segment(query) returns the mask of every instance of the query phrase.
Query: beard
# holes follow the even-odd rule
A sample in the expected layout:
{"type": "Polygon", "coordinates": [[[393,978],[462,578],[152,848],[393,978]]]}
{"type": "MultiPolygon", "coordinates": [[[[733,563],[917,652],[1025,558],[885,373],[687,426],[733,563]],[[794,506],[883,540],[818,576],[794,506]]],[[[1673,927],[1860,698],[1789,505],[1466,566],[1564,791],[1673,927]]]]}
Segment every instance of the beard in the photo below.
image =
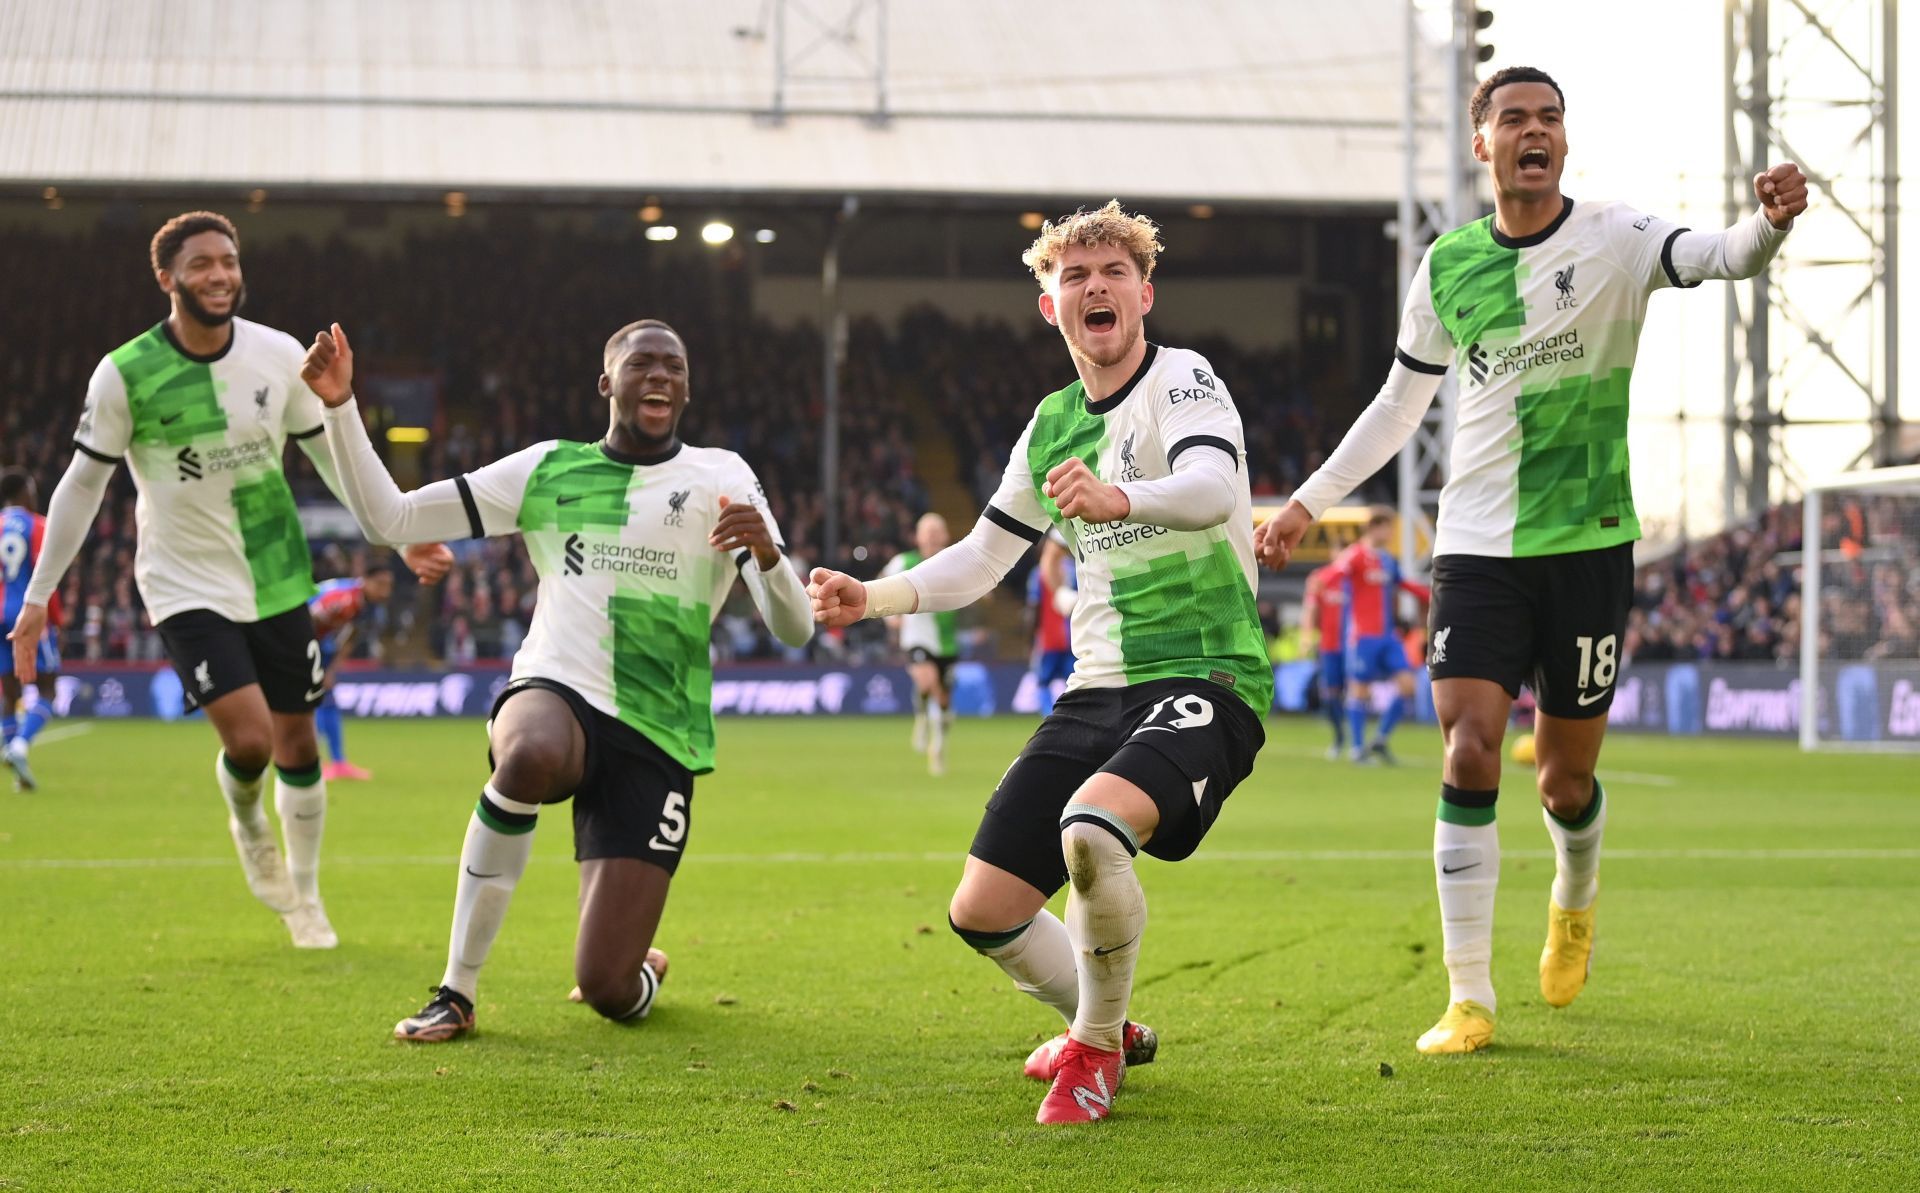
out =
{"type": "Polygon", "coordinates": [[[234,289],[231,301],[225,313],[215,314],[209,311],[187,287],[181,286],[175,290],[183,311],[197,323],[210,328],[225,325],[238,315],[244,305],[246,294],[244,283],[234,289]]]}
{"type": "Polygon", "coordinates": [[[1130,334],[1120,337],[1116,346],[1108,349],[1104,355],[1096,354],[1081,342],[1076,331],[1072,331],[1063,325],[1061,331],[1074,358],[1096,368],[1105,368],[1113,366],[1123,360],[1138,342],[1143,334],[1143,326],[1135,325],[1130,334]]]}

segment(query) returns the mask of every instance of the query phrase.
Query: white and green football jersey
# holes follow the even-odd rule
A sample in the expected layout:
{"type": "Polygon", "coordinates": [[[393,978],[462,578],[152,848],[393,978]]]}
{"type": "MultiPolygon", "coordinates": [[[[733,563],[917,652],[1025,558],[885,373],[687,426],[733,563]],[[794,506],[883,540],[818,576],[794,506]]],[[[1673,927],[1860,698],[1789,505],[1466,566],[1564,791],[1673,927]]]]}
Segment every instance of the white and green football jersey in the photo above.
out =
{"type": "Polygon", "coordinates": [[[1490,216],[1446,233],[1430,245],[1409,288],[1395,356],[1409,369],[1436,375],[1455,364],[1459,392],[1448,479],[1440,499],[1434,554],[1526,557],[1602,548],[1636,540],[1641,535],[1630,484],[1627,430],[1630,382],[1649,297],[1658,288],[1699,284],[1674,262],[1673,245],[1684,229],[1616,202],[1579,203],[1568,200],[1560,218],[1537,234],[1515,240],[1499,232],[1490,216]]]}
{"type": "Polygon", "coordinates": [[[310,551],[282,467],[284,440],[322,434],[321,403],[300,377],[305,352],[292,336],[237,317],[226,350],[211,357],[193,357],[177,345],[164,322],[109,354],[95,370],[73,441],[77,449],[108,464],[125,458],[137,488],[135,580],[154,623],[184,611],[204,609],[241,624],[269,618],[303,604],[314,592],[310,551]]]}
{"type": "MultiPolygon", "coordinates": [[[[914,613],[903,615],[900,633],[900,648],[909,652],[917,648],[924,649],[937,658],[954,658],[958,656],[957,614],[952,611],[914,613]]],[[[909,549],[893,557],[880,573],[884,577],[896,575],[919,564],[923,557],[917,549],[909,549]]]]}
{"type": "Polygon", "coordinates": [[[512,664],[512,678],[541,677],[567,685],[600,710],[646,735],[653,743],[697,774],[713,769],[715,733],[711,707],[710,629],[740,567],[758,567],[744,548],[731,558],[707,543],[721,512],[719,498],[760,508],[777,543],[782,542],[759,482],[745,460],[728,450],[681,446],[667,458],[644,464],[597,444],[557,440],[534,445],[460,478],[475,536],[521,533],[540,578],[532,626],[512,664]]]}
{"type": "Polygon", "coordinates": [[[1100,402],[1089,402],[1081,381],[1045,397],[1014,448],[1006,473],[984,516],[1004,528],[1036,542],[1050,524],[1059,529],[1076,558],[1079,596],[1070,622],[1076,666],[1068,688],[1126,686],[1169,677],[1203,678],[1231,688],[1261,717],[1270,710],[1274,685],[1255,599],[1257,581],[1252,545],[1252,516],[1241,422],[1228,391],[1202,356],[1189,350],[1150,345],[1141,369],[1126,386],[1100,402]],[[1061,519],[1058,505],[1041,491],[1052,468],[1076,456],[1106,483],[1162,480],[1183,451],[1218,448],[1236,462],[1236,503],[1226,523],[1193,532],[1127,522],[1089,524],[1078,518],[1061,519]]]}

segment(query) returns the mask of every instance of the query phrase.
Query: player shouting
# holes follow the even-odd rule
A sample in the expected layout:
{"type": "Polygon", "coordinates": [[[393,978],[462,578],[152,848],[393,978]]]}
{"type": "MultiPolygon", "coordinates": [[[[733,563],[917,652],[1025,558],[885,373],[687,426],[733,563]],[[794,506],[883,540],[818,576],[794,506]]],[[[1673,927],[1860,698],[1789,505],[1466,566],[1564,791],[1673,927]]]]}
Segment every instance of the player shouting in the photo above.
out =
{"type": "Polygon", "coordinates": [[[1241,424],[1225,385],[1196,352],[1153,345],[1144,338],[1143,321],[1153,304],[1152,273],[1160,247],[1155,224],[1112,203],[1046,224],[1023,258],[1043,288],[1039,310],[1062,334],[1080,379],[1043,399],[1012,451],[1001,485],[968,537],[915,569],[868,584],[818,568],[809,587],[818,621],[837,627],[868,617],[959,608],[985,595],[1052,525],[1059,528],[1080,562],[1071,636],[1077,661],[1070,685],[992,793],[949,910],[954,931],[1070,1024],[1066,1037],[1036,1050],[1027,1071],[1053,1082],[1036,1115],[1041,1122],[1086,1122],[1108,1115],[1125,1065],[1151,1059],[1156,1041],[1126,1017],[1147,909],[1132,859],[1142,850],[1171,862],[1194,852],[1234,787],[1250,773],[1272,699],[1272,674],[1254,596],[1251,511],[1241,424]],[[1065,925],[1046,910],[1047,899],[1070,878],[1065,925]]]}
{"type": "MultiPolygon", "coordinates": [[[[87,534],[115,468],[125,458],[137,489],[135,582],[184,688],[188,707],[202,707],[222,742],[213,770],[229,812],[229,826],[250,890],[284,919],[296,948],[332,948],[338,943],[319,896],[318,865],[327,803],[311,712],[323,695],[321,657],[305,602],[314,592],[310,553],[282,467],[284,441],[296,439],[330,488],[338,489],[317,401],[300,377],[302,349],[291,336],[238,317],[246,299],[236,231],[226,216],[204,211],[181,214],[162,226],[151,241],[150,264],[171,308],[165,320],[107,355],[94,371],[73,441],[76,455],[49,502],[40,559],[11,634],[18,677],[32,680],[49,601],[87,534]],[[286,846],[285,868],[262,805],[263,775],[270,761],[277,771],[275,801],[286,846]]],[[[436,581],[452,562],[444,547],[428,543],[408,551],[409,566],[436,581]]]]}
{"type": "Polygon", "coordinates": [[[402,494],[375,453],[352,400],[352,353],[339,325],[317,335],[305,373],[327,407],[326,430],[337,451],[350,510],[375,541],[522,534],[540,579],[533,621],[489,720],[492,772],[469,823],[461,856],[447,969],[429,1004],[393,1029],[402,1041],[443,1042],[473,1029],[477,979],[527,862],[540,809],[571,797],[581,888],[575,995],[612,1020],[645,1018],[668,968],[665,953],[651,947],[673,877],[688,843],[695,776],[713,770],[710,627],[738,573],[774,636],[795,647],[812,637],[809,607],[752,471],[734,452],[683,444],[676,430],[690,399],[689,360],[680,336],[660,320],[643,320],[619,329],[606,344],[599,390],[609,403],[609,429],[599,442],[544,441],[465,475],[402,494]]]}
{"type": "Polygon", "coordinates": [[[1383,388],[1334,453],[1258,536],[1262,561],[1282,567],[1312,520],[1391,459],[1419,425],[1450,363],[1458,369],[1460,388],[1449,475],[1439,503],[1428,661],[1446,751],[1433,850],[1450,984],[1449,1009],[1417,1043],[1422,1053],[1466,1052],[1492,1039],[1496,1005],[1490,971],[1493,908],[1500,856],[1494,817],[1508,707],[1524,681],[1537,693],[1537,784],[1557,861],[1539,977],[1544,998],[1554,1007],[1570,1004],[1588,978],[1606,797],[1594,774],[1616,681],[1632,587],[1632,543],[1640,536],[1628,467],[1629,384],[1650,292],[1754,275],[1764,269],[1807,200],[1807,180],[1792,163],[1773,166],[1753,179],[1760,210],[1723,232],[1694,232],[1615,202],[1574,201],[1559,190],[1568,145],[1561,88],[1542,70],[1513,66],[1488,77],[1472,96],[1473,151],[1492,177],[1496,212],[1441,236],[1427,251],[1409,288],[1394,358],[1383,388]]]}

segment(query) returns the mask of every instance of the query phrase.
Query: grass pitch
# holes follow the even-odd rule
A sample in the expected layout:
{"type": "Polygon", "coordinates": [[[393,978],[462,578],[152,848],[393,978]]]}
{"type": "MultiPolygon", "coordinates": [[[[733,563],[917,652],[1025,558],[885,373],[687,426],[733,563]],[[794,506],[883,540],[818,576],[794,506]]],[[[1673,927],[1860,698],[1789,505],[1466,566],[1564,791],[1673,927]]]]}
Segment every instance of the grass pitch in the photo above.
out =
{"type": "Polygon", "coordinates": [[[948,933],[943,910],[982,803],[1029,727],[1008,719],[959,725],[946,780],[926,779],[901,722],[723,722],[718,773],[699,782],[689,854],[661,929],[673,970],[649,1021],[620,1027],[567,1002],[576,900],[568,815],[550,813],[480,990],[478,1037],[442,1047],[394,1044],[391,1024],[418,1007],[442,970],[458,846],[485,769],[478,722],[352,723],[349,742],[375,782],[334,785],[322,882],[343,945],[333,953],[295,953],[277,919],[246,895],[210,774],[215,741],[204,725],[102,724],[37,749],[40,794],[0,794],[0,1189],[1197,1188],[1912,1188],[1920,1152],[1915,986],[1920,978],[1920,765],[1910,759],[1802,755],[1786,745],[1615,737],[1603,758],[1611,807],[1593,982],[1571,1009],[1547,1009],[1534,976],[1552,862],[1527,773],[1507,776],[1495,971],[1502,998],[1496,1046],[1469,1058],[1423,1059],[1412,1046],[1446,1001],[1429,851],[1439,746],[1430,726],[1405,729],[1399,770],[1323,762],[1318,723],[1276,721],[1256,772],[1193,861],[1141,864],[1151,912],[1133,1012],[1161,1032],[1160,1061],[1131,1073],[1114,1118],[1089,1129],[1043,1129],[1031,1121],[1043,1088],[1020,1077],[1023,1054],[1060,1025],[948,933]]]}

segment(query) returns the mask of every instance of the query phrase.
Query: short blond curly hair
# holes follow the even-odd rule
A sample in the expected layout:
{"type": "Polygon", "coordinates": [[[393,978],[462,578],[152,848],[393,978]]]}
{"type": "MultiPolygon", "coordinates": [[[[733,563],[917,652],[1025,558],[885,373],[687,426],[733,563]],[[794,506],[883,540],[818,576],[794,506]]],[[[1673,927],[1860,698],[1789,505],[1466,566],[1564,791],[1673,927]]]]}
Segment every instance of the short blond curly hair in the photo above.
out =
{"type": "Polygon", "coordinates": [[[1069,246],[1095,247],[1120,246],[1131,255],[1144,282],[1150,280],[1159,254],[1163,249],[1157,224],[1143,214],[1128,214],[1115,198],[1097,210],[1080,209],[1056,222],[1051,220],[1043,224],[1035,241],[1021,256],[1043,289],[1058,272],[1064,251],[1069,246]]]}

